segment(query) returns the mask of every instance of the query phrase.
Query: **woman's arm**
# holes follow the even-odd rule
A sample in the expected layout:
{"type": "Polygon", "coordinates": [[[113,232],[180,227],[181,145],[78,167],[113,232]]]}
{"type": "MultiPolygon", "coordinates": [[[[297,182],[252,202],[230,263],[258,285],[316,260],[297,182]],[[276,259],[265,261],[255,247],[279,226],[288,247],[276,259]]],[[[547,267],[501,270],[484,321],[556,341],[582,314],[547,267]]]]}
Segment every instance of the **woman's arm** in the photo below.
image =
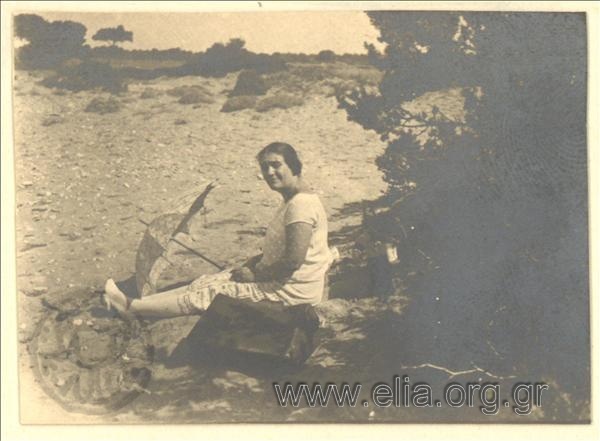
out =
{"type": "Polygon", "coordinates": [[[266,281],[286,279],[292,275],[304,263],[309,246],[312,234],[312,225],[305,222],[296,222],[286,226],[286,238],[285,251],[282,259],[269,266],[266,266],[259,263],[255,266],[254,273],[256,281],[266,281]]]}

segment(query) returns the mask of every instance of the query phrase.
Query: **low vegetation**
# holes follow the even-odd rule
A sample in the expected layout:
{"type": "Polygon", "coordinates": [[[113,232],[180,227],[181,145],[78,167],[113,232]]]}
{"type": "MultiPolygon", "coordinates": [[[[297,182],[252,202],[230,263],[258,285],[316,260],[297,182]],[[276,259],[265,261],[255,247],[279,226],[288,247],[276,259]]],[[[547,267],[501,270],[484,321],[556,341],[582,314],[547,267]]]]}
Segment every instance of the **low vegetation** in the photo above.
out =
{"type": "Polygon", "coordinates": [[[257,100],[257,96],[235,96],[228,98],[221,109],[221,112],[233,112],[242,110],[252,108],[256,105],[257,100]]]}
{"type": "Polygon", "coordinates": [[[285,93],[278,93],[278,94],[266,97],[258,101],[254,109],[259,112],[265,112],[269,111],[273,109],[286,109],[297,106],[301,106],[304,102],[302,98],[298,96],[285,93]]]}
{"type": "Polygon", "coordinates": [[[142,99],[149,99],[156,98],[161,95],[160,94],[156,89],[150,88],[145,88],[140,95],[141,100],[142,99]]]}
{"type": "Polygon", "coordinates": [[[103,98],[99,97],[96,97],[89,103],[85,109],[85,112],[102,114],[118,112],[122,107],[121,103],[116,99],[112,97],[103,98]]]}
{"type": "Polygon", "coordinates": [[[214,102],[214,100],[210,93],[206,89],[199,85],[194,85],[190,86],[182,86],[176,87],[167,91],[167,94],[179,98],[178,102],[181,104],[197,104],[202,103],[209,104],[214,102]]]}
{"type": "Polygon", "coordinates": [[[230,92],[230,96],[265,95],[269,88],[268,84],[265,81],[255,70],[245,70],[240,73],[237,79],[234,89],[230,92]]]}

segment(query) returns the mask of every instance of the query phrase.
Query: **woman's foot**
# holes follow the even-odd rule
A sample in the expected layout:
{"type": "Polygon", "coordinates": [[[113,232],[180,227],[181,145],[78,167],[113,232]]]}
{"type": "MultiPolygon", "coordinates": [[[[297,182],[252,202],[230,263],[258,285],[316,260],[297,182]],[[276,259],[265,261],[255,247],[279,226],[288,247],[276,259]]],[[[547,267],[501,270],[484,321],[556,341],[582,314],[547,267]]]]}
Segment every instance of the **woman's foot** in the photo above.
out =
{"type": "Polygon", "coordinates": [[[113,279],[108,279],[105,284],[105,291],[104,300],[109,311],[113,308],[124,318],[131,319],[135,318],[130,310],[131,302],[132,300],[125,295],[117,286],[113,279]]]}

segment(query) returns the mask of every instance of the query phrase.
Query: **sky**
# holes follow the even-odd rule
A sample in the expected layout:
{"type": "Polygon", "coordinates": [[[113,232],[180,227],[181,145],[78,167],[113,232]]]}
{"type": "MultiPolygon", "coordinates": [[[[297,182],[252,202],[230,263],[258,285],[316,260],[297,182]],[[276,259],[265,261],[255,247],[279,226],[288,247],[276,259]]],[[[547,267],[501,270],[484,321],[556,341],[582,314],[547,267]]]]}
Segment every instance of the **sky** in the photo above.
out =
{"type": "Polygon", "coordinates": [[[275,12],[207,12],[201,13],[193,12],[163,13],[142,12],[130,13],[62,12],[36,12],[47,20],[72,20],[86,25],[88,42],[92,47],[104,44],[90,39],[99,28],[122,26],[133,33],[133,42],[120,43],[124,49],[160,49],[179,48],[191,51],[203,51],[216,42],[226,42],[233,38],[243,38],[246,42],[246,48],[257,53],[289,52],[294,53],[317,53],[322,50],[329,49],[337,53],[366,53],[364,42],[377,44],[378,30],[372,26],[366,14],[361,11],[279,11],[275,12]]]}

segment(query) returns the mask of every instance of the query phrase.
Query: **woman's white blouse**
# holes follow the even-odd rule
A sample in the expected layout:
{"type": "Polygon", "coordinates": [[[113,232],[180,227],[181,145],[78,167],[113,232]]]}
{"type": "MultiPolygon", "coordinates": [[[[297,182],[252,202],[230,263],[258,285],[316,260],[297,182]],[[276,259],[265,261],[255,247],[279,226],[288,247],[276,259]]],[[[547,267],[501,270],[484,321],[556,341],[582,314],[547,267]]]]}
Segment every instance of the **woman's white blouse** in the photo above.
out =
{"type": "Polygon", "coordinates": [[[326,212],[318,196],[311,193],[298,193],[290,200],[282,203],[277,210],[273,219],[268,226],[263,246],[263,256],[261,260],[261,264],[268,266],[278,261],[284,256],[286,236],[285,229],[287,225],[299,222],[309,223],[312,227],[312,234],[305,261],[298,270],[294,272],[290,278],[284,281],[284,290],[292,304],[309,302],[315,304],[321,300],[324,284],[325,275],[332,261],[332,256],[328,244],[328,228],[326,212]]]}

